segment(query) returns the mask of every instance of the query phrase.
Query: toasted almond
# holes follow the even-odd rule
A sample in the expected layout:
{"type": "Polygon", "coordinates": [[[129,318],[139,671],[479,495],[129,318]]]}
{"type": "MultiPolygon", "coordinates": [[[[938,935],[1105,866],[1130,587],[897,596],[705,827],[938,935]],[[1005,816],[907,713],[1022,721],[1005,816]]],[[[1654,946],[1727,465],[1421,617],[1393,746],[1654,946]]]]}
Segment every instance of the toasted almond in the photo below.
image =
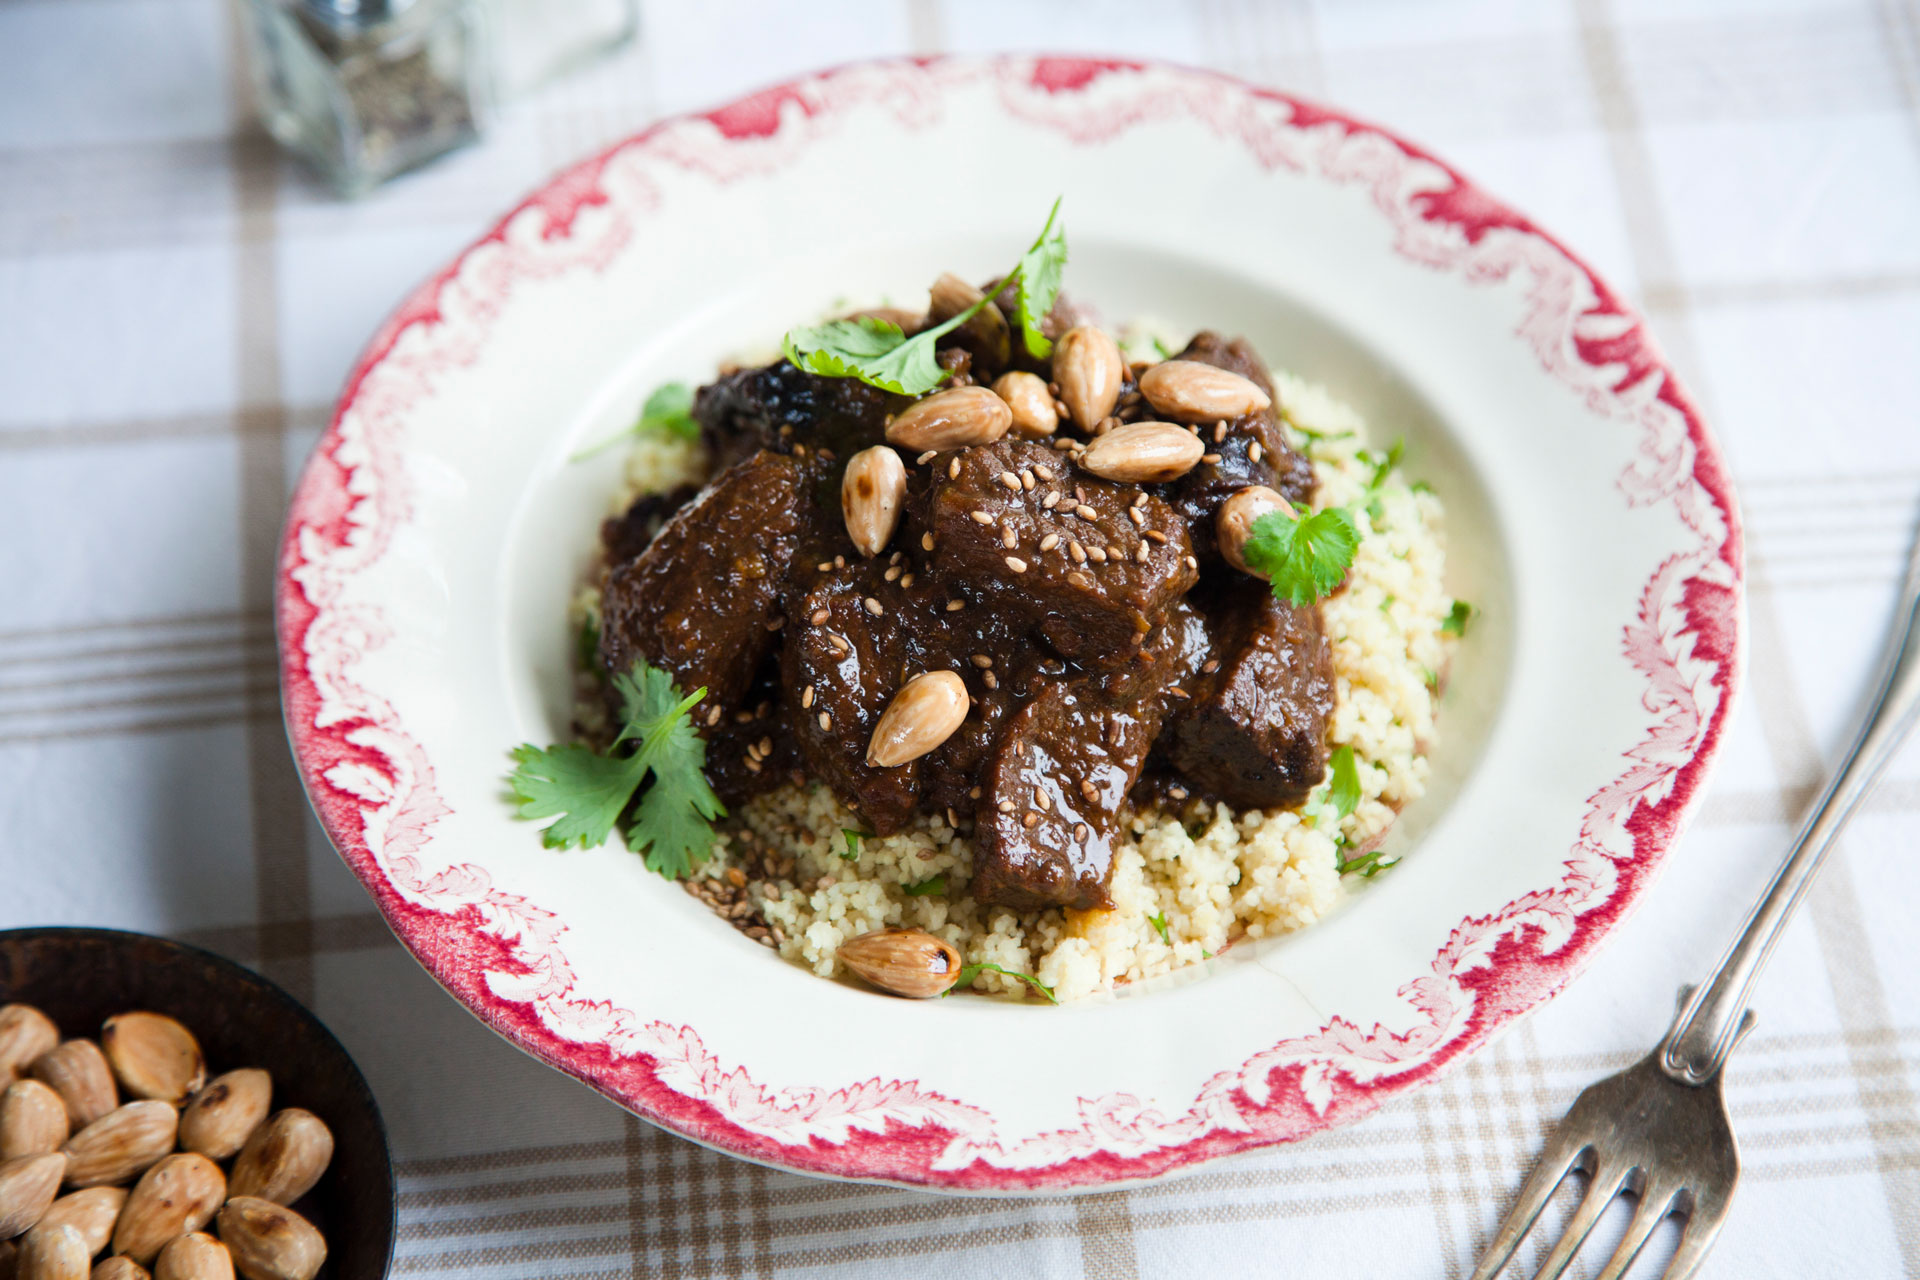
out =
{"type": "Polygon", "coordinates": [[[53,1153],[20,1157],[0,1162],[0,1239],[9,1239],[20,1234],[36,1224],[53,1202],[68,1162],[63,1154],[53,1153]]]}
{"type": "Polygon", "coordinates": [[[841,493],[843,516],[849,536],[858,550],[867,557],[875,556],[887,546],[898,527],[907,486],[906,468],[895,449],[882,445],[863,449],[850,458],[843,474],[841,493]]]}
{"type": "Polygon", "coordinates": [[[1267,513],[1278,510],[1291,514],[1291,509],[1277,492],[1265,486],[1253,485],[1238,490],[1222,504],[1216,516],[1216,541],[1224,558],[1237,569],[1261,577],[1267,576],[1251,568],[1244,558],[1246,543],[1251,534],[1254,522],[1267,513]]]}
{"type": "Polygon", "coordinates": [[[1200,461],[1205,446],[1192,433],[1177,425],[1161,422],[1138,422],[1118,426],[1094,439],[1079,456],[1079,465],[1094,474],[1110,480],[1139,483],[1168,481],[1184,474],[1200,461]]]}
{"type": "MultiPolygon", "coordinates": [[[[984,299],[984,292],[952,273],[945,273],[935,281],[930,291],[929,320],[942,322],[962,313],[984,299]]],[[[977,337],[994,363],[1003,366],[1010,354],[1010,331],[1006,316],[995,306],[984,306],[965,323],[963,328],[977,337]]]]}
{"type": "Polygon", "coordinates": [[[37,1226],[21,1240],[15,1269],[16,1280],[88,1280],[90,1256],[79,1233],[72,1226],[61,1226],[45,1229],[37,1226]]]}
{"type": "Polygon", "coordinates": [[[30,1063],[58,1043],[60,1034],[54,1023],[35,1007],[17,1003],[0,1006],[0,1082],[8,1081],[23,1074],[30,1063]]]}
{"type": "Polygon", "coordinates": [[[218,1212],[218,1235],[231,1252],[237,1271],[248,1280],[311,1280],[325,1261],[327,1251],[324,1239],[314,1227],[298,1214],[272,1202],[252,1197],[234,1197],[218,1212]]]}
{"type": "Polygon", "coordinates": [[[175,1238],[162,1249],[156,1260],[153,1280],[234,1280],[234,1260],[226,1246],[212,1236],[201,1232],[193,1232],[175,1238]]]}
{"type": "Polygon", "coordinates": [[[104,1259],[95,1266],[89,1280],[151,1280],[150,1272],[128,1258],[115,1256],[104,1259]]]}
{"type": "Polygon", "coordinates": [[[225,1073],[213,1080],[191,1098],[181,1114],[178,1138],[180,1147],[221,1161],[236,1154],[269,1113],[272,1092],[271,1077],[265,1070],[246,1068],[225,1073]]]}
{"type": "Polygon", "coordinates": [[[90,1124],[68,1140],[62,1150],[68,1158],[66,1180],[71,1186],[82,1187],[127,1182],[145,1171],[174,1148],[179,1115],[171,1104],[156,1100],[129,1102],[90,1124]]]}
{"type": "Polygon", "coordinates": [[[324,1173],[332,1157],[334,1142],[329,1129],[318,1117],[303,1109],[291,1108],[280,1111],[255,1131],[233,1166],[230,1194],[264,1199],[289,1205],[308,1192],[324,1173]]]}
{"type": "Polygon", "coordinates": [[[1059,397],[1076,425],[1083,431],[1091,431],[1096,424],[1111,414],[1118,397],[1124,369],[1122,357],[1114,340],[1102,330],[1091,326],[1079,326],[1067,331],[1056,343],[1052,363],[1053,380],[1060,388],[1059,397]]]}
{"type": "Polygon", "coordinates": [[[48,1085],[38,1080],[25,1079],[15,1081],[0,1092],[0,1160],[58,1151],[70,1134],[70,1122],[66,1106],[59,1094],[48,1085]]]}
{"type": "Polygon", "coordinates": [[[128,1197],[126,1188],[102,1186],[72,1192],[55,1200],[36,1225],[36,1230],[57,1226],[69,1226],[78,1232],[87,1247],[89,1257],[99,1254],[109,1243],[117,1220],[128,1197]]]}
{"type": "Polygon", "coordinates": [[[1153,365],[1141,374],[1139,389],[1156,412],[1186,422],[1210,422],[1233,418],[1270,408],[1271,398],[1247,377],[1197,361],[1171,360],[1153,365]]]}
{"type": "Polygon", "coordinates": [[[970,386],[941,391],[917,401],[895,416],[885,429],[886,442],[912,451],[941,450],[990,443],[1003,437],[1011,426],[1012,414],[1006,402],[986,387],[970,386]]]}
{"type": "Polygon", "coordinates": [[[119,1105],[118,1092],[107,1059],[98,1045],[88,1039],[72,1039],[64,1042],[37,1058],[29,1067],[29,1074],[52,1087],[63,1100],[73,1129],[82,1129],[119,1105]]]}
{"type": "Polygon", "coordinates": [[[961,677],[950,671],[925,672],[910,679],[894,696],[874,727],[867,754],[867,763],[872,767],[890,768],[905,764],[936,749],[962,724],[968,711],[968,695],[961,677]]]}
{"type": "Polygon", "coordinates": [[[179,1103],[205,1083],[205,1065],[198,1042],[187,1028],[172,1018],[152,1012],[131,1012],[107,1019],[102,1031],[102,1046],[118,1079],[132,1096],[179,1103]]]}
{"type": "Polygon", "coordinates": [[[197,1153],[178,1153],[164,1158],[149,1168],[132,1190],[113,1230],[112,1250],[150,1267],[162,1247],[176,1236],[201,1229],[212,1217],[226,1198],[227,1181],[217,1164],[197,1153]]]}
{"type": "Polygon", "coordinates": [[[1023,438],[1037,439],[1052,436],[1058,428],[1059,416],[1045,382],[1037,375],[1022,371],[1014,371],[1002,375],[992,385],[992,390],[1006,402],[1012,414],[1012,431],[1023,438]]]}
{"type": "Polygon", "coordinates": [[[841,944],[836,954],[863,979],[887,992],[913,998],[927,998],[939,995],[955,984],[962,968],[959,952],[944,940],[919,930],[892,928],[862,934],[841,944]]]}

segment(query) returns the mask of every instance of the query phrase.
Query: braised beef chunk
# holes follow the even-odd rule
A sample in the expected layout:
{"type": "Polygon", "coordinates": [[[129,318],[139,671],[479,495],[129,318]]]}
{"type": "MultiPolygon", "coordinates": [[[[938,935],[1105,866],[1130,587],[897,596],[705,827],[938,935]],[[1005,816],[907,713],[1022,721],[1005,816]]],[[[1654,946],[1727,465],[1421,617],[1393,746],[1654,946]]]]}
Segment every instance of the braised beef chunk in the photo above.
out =
{"type": "Polygon", "coordinates": [[[691,714],[707,744],[704,773],[723,802],[730,807],[793,779],[799,763],[789,722],[781,707],[782,680],[778,655],[769,653],[762,662],[739,709],[730,713],[703,700],[691,714]]]}
{"type": "Polygon", "coordinates": [[[794,458],[762,451],[724,473],[670,520],[639,556],[611,570],[603,593],[600,659],[608,674],[624,673],[640,658],[669,671],[681,690],[708,689],[702,713],[729,716],[741,709],[757,670],[773,647],[788,573],[812,504],[806,468],[794,458]]]}
{"type": "Polygon", "coordinates": [[[611,566],[619,566],[643,552],[671,516],[696,496],[698,489],[692,485],[681,485],[665,492],[641,495],[623,514],[603,521],[601,533],[606,562],[611,566]]]}
{"type": "Polygon", "coordinates": [[[1176,602],[1170,620],[1114,672],[1044,682],[1037,695],[1010,721],[987,771],[983,795],[977,809],[972,894],[981,901],[1022,911],[1058,906],[1080,909],[1108,908],[1113,847],[1126,801],[1148,756],[1188,654],[1187,606],[1176,602]]]}
{"type": "Polygon", "coordinates": [[[1060,655],[1097,665],[1118,661],[1134,650],[1165,608],[1189,589],[1196,577],[1184,522],[1164,503],[1132,486],[1120,486],[1077,470],[1057,450],[1023,441],[1006,440],[941,455],[931,462],[932,484],[919,503],[915,525],[934,539],[927,571],[944,581],[963,586],[990,608],[1009,610],[1025,619],[1060,655]]]}
{"type": "MultiPolygon", "coordinates": [[[[1311,463],[1288,444],[1274,408],[1228,421],[1223,433],[1216,424],[1202,428],[1212,461],[1203,461],[1185,476],[1163,488],[1168,498],[1191,525],[1197,555],[1211,561],[1214,551],[1214,517],[1221,503],[1240,489],[1250,485],[1265,485],[1295,503],[1310,503],[1315,484],[1311,463]]],[[[1212,365],[1246,377],[1274,398],[1271,376],[1259,356],[1243,338],[1225,339],[1215,332],[1202,331],[1175,358],[1212,365]]]]}
{"type": "Polygon", "coordinates": [[[1326,723],[1334,702],[1331,654],[1316,607],[1297,608],[1275,599],[1262,582],[1243,579],[1229,582],[1205,608],[1211,633],[1211,654],[1218,667],[1195,677],[1194,699],[1177,709],[1167,729],[1169,759],[1186,779],[1215,798],[1240,808],[1285,806],[1299,803],[1324,776],[1326,723]]]}
{"type": "Polygon", "coordinates": [[[873,564],[858,564],[807,575],[810,585],[792,595],[782,660],[784,701],[802,768],[862,815],[876,835],[898,832],[915,810],[922,788],[920,759],[891,769],[867,765],[866,754],[875,724],[898,689],[915,671],[906,671],[908,624],[898,611],[875,615],[865,601],[901,594],[873,564]]]}
{"type": "Polygon", "coordinates": [[[851,378],[828,378],[806,373],[784,360],[766,366],[735,371],[700,389],[694,398],[693,416],[701,424],[703,440],[713,455],[716,467],[726,467],[760,449],[786,452],[796,443],[827,448],[843,459],[882,439],[887,415],[908,403],[905,397],[894,396],[851,378]]]}

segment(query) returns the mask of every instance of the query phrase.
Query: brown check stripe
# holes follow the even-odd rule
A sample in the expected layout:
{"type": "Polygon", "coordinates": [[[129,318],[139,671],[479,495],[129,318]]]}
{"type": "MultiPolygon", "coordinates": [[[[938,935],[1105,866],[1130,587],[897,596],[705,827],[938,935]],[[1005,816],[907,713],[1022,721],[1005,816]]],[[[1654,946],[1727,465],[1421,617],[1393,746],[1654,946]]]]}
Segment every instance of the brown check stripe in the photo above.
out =
{"type": "MultiPolygon", "coordinates": [[[[51,325],[71,349],[65,362],[0,362],[0,521],[9,503],[78,548],[99,527],[127,540],[193,529],[207,505],[227,513],[233,581],[209,587],[195,545],[179,545],[180,578],[121,595],[86,591],[99,563],[26,564],[14,556],[0,611],[0,760],[20,785],[0,797],[13,850],[45,850],[0,898],[0,926],[70,919],[166,931],[257,965],[314,1004],[356,1051],[388,1109],[402,1185],[398,1271],[483,1276],[1464,1275],[1551,1120],[1584,1084],[1630,1059],[1659,1033],[1671,986],[1709,964],[1831,762],[1860,679],[1821,678],[1829,650],[1852,672],[1871,648],[1920,506],[1915,383],[1895,371],[1920,339],[1920,7],[1912,0],[1667,6],[1644,0],[1567,0],[1508,11],[1435,3],[1402,12],[1281,0],[1051,4],[992,11],[947,0],[820,0],[800,21],[752,4],[652,7],[640,46],[519,106],[499,140],[350,207],[336,204],[276,153],[248,119],[244,79],[179,74],[144,53],[163,30],[185,66],[229,68],[238,31],[223,0],[0,0],[0,50],[71,71],[88,91],[24,113],[0,90],[0,335],[51,325]],[[1352,1127],[1160,1185],[1079,1198],[984,1202],[802,1179],[726,1158],[652,1129],[506,1048],[458,1010],[413,965],[316,833],[286,752],[276,697],[271,574],[290,478],[356,348],[394,298],[541,176],[657,117],[853,56],[972,48],[999,26],[1013,42],[1174,58],[1332,100],[1406,129],[1563,233],[1638,301],[1730,449],[1749,526],[1751,671],[1732,746],[1665,886],[1587,979],[1450,1076],[1352,1127]],[[1691,172],[1711,142],[1762,156],[1801,147],[1805,184],[1727,193],[1727,226],[1752,199],[1791,205],[1735,267],[1700,233],[1691,172]],[[190,296],[135,284],[90,304],[115,335],[196,324],[224,344],[190,386],[128,344],[101,368],[61,299],[191,260],[204,286],[190,296]],[[1819,387],[1845,404],[1785,435],[1750,393],[1799,342],[1842,369],[1819,387]],[[158,474],[213,457],[224,471],[151,488],[139,509],[93,502],[86,477],[158,474]],[[130,874],[159,886],[214,857],[239,892],[116,892],[130,874]],[[181,813],[182,786],[211,757],[240,763],[207,785],[221,802],[181,813]],[[110,835],[73,828],[112,780],[110,835]],[[1793,238],[1818,213],[1836,232],[1793,238]],[[1745,347],[1784,330],[1780,350],[1745,347]]],[[[1749,1182],[1710,1275],[1920,1274],[1920,1023],[1907,930],[1920,887],[1895,861],[1920,833],[1920,769],[1910,756],[1877,795],[1788,945],[1729,1081],[1749,1182]]]]}

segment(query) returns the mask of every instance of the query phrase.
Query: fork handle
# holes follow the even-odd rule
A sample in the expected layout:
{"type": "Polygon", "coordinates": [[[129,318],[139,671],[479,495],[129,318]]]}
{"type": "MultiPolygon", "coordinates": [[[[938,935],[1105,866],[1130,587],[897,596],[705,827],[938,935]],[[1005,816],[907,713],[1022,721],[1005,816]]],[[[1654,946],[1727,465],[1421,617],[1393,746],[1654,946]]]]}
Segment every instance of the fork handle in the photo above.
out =
{"type": "Polygon", "coordinates": [[[1739,1036],[1752,989],[1786,926],[1848,821],[1879,779],[1920,716],[1920,544],[1915,543],[1875,697],[1844,760],[1805,821],[1786,860],[1738,938],[1709,979],[1691,992],[1659,1049],[1659,1066],[1669,1077],[1687,1085],[1703,1085],[1719,1071],[1739,1036]]]}

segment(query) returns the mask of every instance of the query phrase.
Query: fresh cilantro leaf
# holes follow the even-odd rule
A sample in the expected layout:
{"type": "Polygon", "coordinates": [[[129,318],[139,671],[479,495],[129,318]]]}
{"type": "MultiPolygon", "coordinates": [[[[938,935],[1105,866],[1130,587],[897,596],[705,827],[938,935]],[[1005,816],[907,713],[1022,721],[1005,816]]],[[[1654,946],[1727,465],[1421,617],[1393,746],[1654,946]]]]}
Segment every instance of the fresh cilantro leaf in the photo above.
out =
{"type": "Polygon", "coordinates": [[[1396,865],[1400,860],[1399,856],[1385,857],[1380,850],[1376,849],[1350,860],[1341,854],[1337,868],[1337,874],[1357,874],[1365,878],[1371,878],[1380,872],[1396,865]]]}
{"type": "Polygon", "coordinates": [[[559,817],[540,833],[548,848],[589,847],[603,843],[643,782],[653,779],[625,833],[630,847],[643,855],[649,869],[678,880],[709,856],[713,839],[711,822],[726,812],[704,777],[705,743],[694,730],[688,713],[706,694],[705,688],[681,699],[669,673],[640,662],[613,681],[623,703],[623,728],[606,754],[577,743],[542,750],[523,744],[512,752],[517,767],[508,779],[523,818],[559,817]],[[631,742],[631,752],[618,751],[631,742]]]}
{"type": "Polygon", "coordinates": [[[1397,439],[1385,453],[1366,453],[1361,456],[1375,468],[1368,488],[1377,488],[1400,463],[1404,453],[1404,439],[1397,439]]]}
{"type": "Polygon", "coordinates": [[[656,389],[643,404],[640,415],[632,427],[574,454],[571,461],[579,461],[598,453],[613,444],[630,436],[657,434],[688,441],[698,439],[700,426],[692,416],[693,392],[685,383],[669,382],[656,389]]]}
{"type": "Polygon", "coordinates": [[[1146,917],[1148,923],[1153,926],[1165,944],[1170,946],[1171,942],[1168,921],[1163,913],[1157,913],[1146,917]]]}
{"type": "Polygon", "coordinates": [[[1030,976],[1006,969],[996,964],[983,962],[963,966],[955,983],[942,995],[949,995],[968,986],[982,971],[992,971],[1025,983],[1052,1003],[1059,1003],[1053,992],[1052,988],[1030,976]]]}
{"type": "Polygon", "coordinates": [[[854,829],[841,829],[845,845],[840,857],[845,860],[854,861],[859,857],[859,848],[863,833],[854,829]]]}
{"type": "Polygon", "coordinates": [[[1344,744],[1333,751],[1330,762],[1331,787],[1329,793],[1329,799],[1341,819],[1353,813],[1360,799],[1360,785],[1355,754],[1351,746],[1344,744]]]}
{"type": "Polygon", "coordinates": [[[1016,308],[1027,352],[1035,358],[1046,358],[1052,354],[1052,342],[1042,333],[1042,322],[1057,299],[1068,254],[1063,225],[1055,228],[1062,197],[1057,197],[1039,236],[1020,260],[1014,272],[1018,282],[1016,308]]]}
{"type": "Polygon", "coordinates": [[[905,893],[910,896],[944,895],[947,891],[947,877],[942,873],[922,882],[902,886],[905,893]]]}
{"type": "Polygon", "coordinates": [[[1202,954],[1203,959],[1212,959],[1215,953],[1203,949],[1201,954],[1202,954]]]}
{"type": "Polygon", "coordinates": [[[1440,628],[1442,633],[1455,636],[1464,636],[1469,622],[1477,610],[1469,602],[1462,600],[1453,600],[1448,615],[1443,621],[1440,628]]]}
{"type": "Polygon", "coordinates": [[[1261,516],[1254,523],[1243,553],[1247,563],[1270,580],[1274,595],[1301,608],[1330,593],[1342,583],[1359,543],[1359,533],[1350,514],[1340,508],[1332,508],[1308,515],[1276,510],[1261,516]]]}
{"type": "Polygon", "coordinates": [[[883,390],[910,395],[919,395],[942,383],[948,372],[936,363],[936,341],[971,318],[990,301],[985,299],[941,324],[908,338],[897,324],[874,317],[832,320],[816,326],[804,326],[788,331],[783,342],[784,355],[798,368],[826,377],[852,377],[883,390]]]}
{"type": "Polygon", "coordinates": [[[1175,358],[1176,352],[1171,348],[1157,335],[1153,335],[1150,339],[1152,345],[1160,359],[1164,361],[1175,358]]]}

